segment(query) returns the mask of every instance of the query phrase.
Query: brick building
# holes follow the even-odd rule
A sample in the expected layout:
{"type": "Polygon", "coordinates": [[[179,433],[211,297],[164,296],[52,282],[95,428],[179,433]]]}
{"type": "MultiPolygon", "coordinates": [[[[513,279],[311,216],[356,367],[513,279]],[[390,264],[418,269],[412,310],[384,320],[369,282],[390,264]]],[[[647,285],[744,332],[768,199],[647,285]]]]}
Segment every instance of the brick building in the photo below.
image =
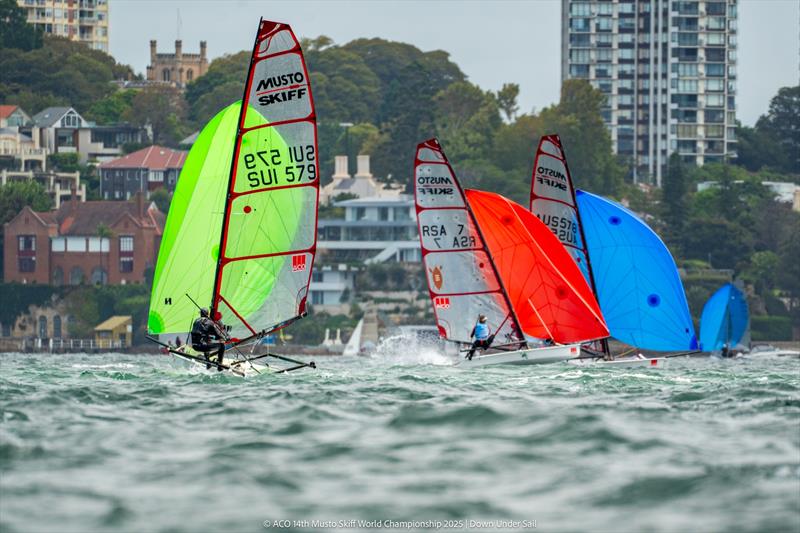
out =
{"type": "Polygon", "coordinates": [[[187,152],[174,150],[158,146],[152,146],[99,165],[101,196],[105,199],[128,199],[138,192],[144,192],[148,197],[151,191],[163,187],[173,192],[179,175],[186,158],[187,152]]]}
{"type": "Polygon", "coordinates": [[[64,202],[59,209],[47,212],[35,212],[28,205],[15,217],[4,225],[4,282],[37,283],[59,285],[78,285],[83,283],[120,284],[145,282],[145,270],[154,267],[166,216],[153,204],[148,204],[140,193],[132,201],[124,202],[110,201],[64,202]]]}

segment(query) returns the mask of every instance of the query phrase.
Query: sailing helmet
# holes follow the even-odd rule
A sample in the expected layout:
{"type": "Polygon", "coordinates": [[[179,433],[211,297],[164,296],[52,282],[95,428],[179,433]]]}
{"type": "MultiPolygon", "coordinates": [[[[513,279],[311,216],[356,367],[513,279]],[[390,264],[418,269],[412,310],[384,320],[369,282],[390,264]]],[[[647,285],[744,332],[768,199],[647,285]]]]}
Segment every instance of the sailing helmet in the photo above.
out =
{"type": "Polygon", "coordinates": [[[487,319],[485,315],[481,314],[480,314],[478,318],[480,323],[486,322],[487,319]]]}
{"type": "Polygon", "coordinates": [[[200,309],[200,313],[201,317],[207,317],[209,316],[209,312],[207,308],[206,309],[205,307],[200,309]]]}

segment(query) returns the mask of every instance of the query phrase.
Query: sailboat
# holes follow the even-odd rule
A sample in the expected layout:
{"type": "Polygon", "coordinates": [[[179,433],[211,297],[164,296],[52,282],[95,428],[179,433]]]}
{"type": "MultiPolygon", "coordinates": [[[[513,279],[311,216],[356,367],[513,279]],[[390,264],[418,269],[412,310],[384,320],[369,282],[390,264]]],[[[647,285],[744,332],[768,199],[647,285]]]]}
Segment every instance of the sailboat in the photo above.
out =
{"type": "Polygon", "coordinates": [[[521,365],[562,361],[580,356],[580,343],[608,337],[608,331],[597,303],[579,269],[549,230],[525,208],[497,194],[474,190],[463,191],[438,141],[435,137],[418,145],[415,162],[415,200],[423,262],[440,337],[463,346],[470,346],[472,329],[479,314],[486,316],[494,341],[490,349],[470,359],[461,359],[458,364],[463,367],[503,364],[521,365]]]}
{"type": "Polygon", "coordinates": [[[742,291],[732,283],[728,283],[715,292],[706,303],[702,312],[700,326],[700,350],[724,357],[732,357],[735,351],[741,352],[749,350],[749,312],[746,298],[742,291]]]}
{"type": "Polygon", "coordinates": [[[154,274],[148,321],[149,335],[182,362],[240,375],[267,372],[266,359],[281,359],[294,365],[279,372],[313,365],[275,354],[255,353],[263,338],[306,316],[306,301],[316,249],[319,182],[317,162],[317,127],[307,68],[300,45],[289,25],[260,20],[245,85],[243,100],[221,110],[203,129],[187,157],[175,190],[164,231],[154,274]],[[210,363],[189,347],[178,347],[169,341],[177,335],[186,337],[201,304],[210,308],[211,318],[224,325],[228,336],[226,358],[221,364],[210,363]]]}
{"type": "MultiPolygon", "coordinates": [[[[675,262],[666,246],[654,231],[635,214],[617,203],[574,188],[559,135],[547,135],[540,139],[534,163],[529,209],[549,227],[578,265],[594,291],[612,337],[637,349],[666,352],[695,351],[698,346],[685,294],[675,262]]],[[[609,359],[608,364],[644,364],[657,367],[666,361],[663,357],[647,358],[637,354],[628,358],[611,357],[606,343],[598,352],[596,360],[609,359]]]]}

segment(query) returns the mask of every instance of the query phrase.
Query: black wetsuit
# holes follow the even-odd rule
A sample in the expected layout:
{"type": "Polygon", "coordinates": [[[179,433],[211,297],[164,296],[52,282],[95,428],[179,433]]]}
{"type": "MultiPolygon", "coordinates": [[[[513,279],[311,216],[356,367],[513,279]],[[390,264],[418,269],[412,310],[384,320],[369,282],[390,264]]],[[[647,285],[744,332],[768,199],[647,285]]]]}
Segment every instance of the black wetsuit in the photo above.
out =
{"type": "MultiPolygon", "coordinates": [[[[191,333],[191,337],[192,347],[196,350],[203,353],[209,359],[209,353],[216,352],[218,364],[222,364],[225,346],[224,342],[216,342],[223,340],[225,336],[218,324],[207,317],[200,317],[194,321],[191,333]]],[[[217,370],[223,370],[219,366],[217,370]]]]}

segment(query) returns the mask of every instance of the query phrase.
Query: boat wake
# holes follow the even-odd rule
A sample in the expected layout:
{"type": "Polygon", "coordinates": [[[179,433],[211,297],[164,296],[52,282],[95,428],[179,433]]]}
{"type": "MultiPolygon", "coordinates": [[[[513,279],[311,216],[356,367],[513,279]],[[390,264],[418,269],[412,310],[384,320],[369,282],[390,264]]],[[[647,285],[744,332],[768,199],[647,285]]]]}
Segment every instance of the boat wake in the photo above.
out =
{"type": "Polygon", "coordinates": [[[397,334],[381,340],[376,348],[369,356],[373,359],[379,359],[395,365],[405,366],[416,365],[429,365],[450,366],[454,364],[454,359],[444,353],[440,341],[432,339],[424,339],[412,334],[397,334]]]}

